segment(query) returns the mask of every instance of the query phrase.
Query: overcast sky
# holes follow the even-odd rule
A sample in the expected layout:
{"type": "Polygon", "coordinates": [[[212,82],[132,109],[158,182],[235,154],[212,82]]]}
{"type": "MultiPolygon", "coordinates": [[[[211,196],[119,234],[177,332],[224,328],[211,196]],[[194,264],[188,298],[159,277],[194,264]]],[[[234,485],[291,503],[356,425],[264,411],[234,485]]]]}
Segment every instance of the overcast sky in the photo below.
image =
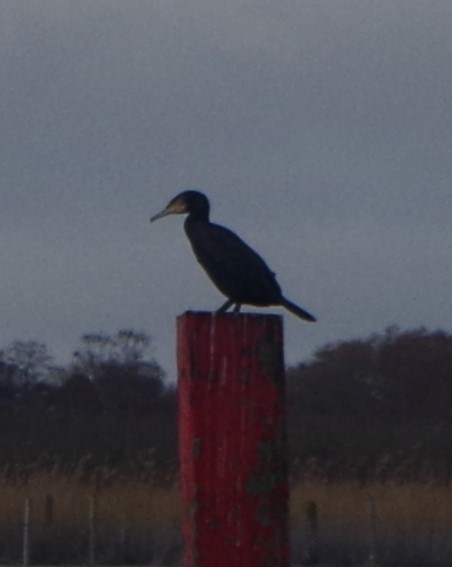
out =
{"type": "Polygon", "coordinates": [[[1,162],[0,217],[0,348],[17,338],[44,341],[59,361],[68,361],[83,333],[128,328],[146,331],[154,338],[154,356],[174,377],[175,317],[186,310],[214,310],[224,301],[194,260],[179,217],[170,217],[150,226],[149,219],[183,188],[200,188],[212,199],[212,219],[235,230],[268,261],[288,297],[319,317],[317,324],[307,324],[285,313],[286,363],[301,361],[326,342],[364,336],[390,325],[452,329],[452,0],[277,0],[3,0],[0,4],[0,158],[1,162]]]}

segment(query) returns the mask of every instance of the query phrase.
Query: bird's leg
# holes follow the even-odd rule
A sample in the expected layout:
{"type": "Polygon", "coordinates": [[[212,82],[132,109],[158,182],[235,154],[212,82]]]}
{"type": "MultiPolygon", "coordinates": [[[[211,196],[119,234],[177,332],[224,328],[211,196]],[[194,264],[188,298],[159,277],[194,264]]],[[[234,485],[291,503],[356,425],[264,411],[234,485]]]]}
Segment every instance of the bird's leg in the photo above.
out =
{"type": "Polygon", "coordinates": [[[224,313],[235,303],[231,300],[228,300],[215,312],[218,313],[224,313]]]}
{"type": "Polygon", "coordinates": [[[234,313],[238,313],[240,312],[241,304],[239,303],[235,303],[235,305],[233,311],[234,313]]]}

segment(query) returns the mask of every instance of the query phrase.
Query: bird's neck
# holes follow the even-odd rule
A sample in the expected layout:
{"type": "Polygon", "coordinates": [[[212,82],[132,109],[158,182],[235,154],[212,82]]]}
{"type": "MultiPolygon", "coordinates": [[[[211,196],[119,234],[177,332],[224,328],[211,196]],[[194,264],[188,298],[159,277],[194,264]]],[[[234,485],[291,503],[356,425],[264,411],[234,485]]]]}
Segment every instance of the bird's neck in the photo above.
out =
{"type": "Polygon", "coordinates": [[[187,223],[200,222],[204,222],[208,223],[209,221],[209,211],[203,210],[198,210],[196,211],[191,211],[187,218],[185,222],[187,223]]]}

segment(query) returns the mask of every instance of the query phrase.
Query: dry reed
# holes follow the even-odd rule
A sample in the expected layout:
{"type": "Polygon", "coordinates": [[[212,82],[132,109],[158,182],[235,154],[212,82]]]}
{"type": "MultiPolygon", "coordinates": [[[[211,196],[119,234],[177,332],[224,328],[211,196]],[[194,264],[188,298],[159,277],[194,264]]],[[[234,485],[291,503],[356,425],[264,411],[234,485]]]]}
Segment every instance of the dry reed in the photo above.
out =
{"type": "MultiPolygon", "coordinates": [[[[65,475],[57,468],[46,470],[30,470],[22,477],[11,479],[11,471],[0,469],[0,534],[6,543],[0,551],[0,562],[17,561],[20,556],[21,526],[25,499],[30,498],[32,506],[32,560],[46,560],[45,553],[50,553],[54,562],[71,560],[65,553],[54,549],[52,545],[78,550],[80,560],[86,559],[90,500],[94,497],[94,515],[97,557],[104,562],[148,562],[165,557],[168,564],[178,559],[180,551],[180,506],[178,486],[174,483],[166,487],[152,480],[152,474],[125,478],[110,469],[98,470],[88,478],[82,466],[65,475]],[[68,545],[69,538],[78,539],[76,545],[68,545]]],[[[292,538],[295,560],[301,562],[312,545],[312,529],[306,508],[314,502],[317,510],[318,530],[315,539],[316,552],[322,561],[338,564],[365,560],[374,550],[381,562],[409,560],[413,563],[434,559],[438,562],[452,560],[452,547],[448,533],[452,520],[452,492],[449,486],[432,483],[413,483],[388,481],[384,483],[323,482],[319,479],[294,482],[291,490],[290,511],[292,538]],[[375,517],[373,521],[370,503],[374,505],[375,517]]]]}

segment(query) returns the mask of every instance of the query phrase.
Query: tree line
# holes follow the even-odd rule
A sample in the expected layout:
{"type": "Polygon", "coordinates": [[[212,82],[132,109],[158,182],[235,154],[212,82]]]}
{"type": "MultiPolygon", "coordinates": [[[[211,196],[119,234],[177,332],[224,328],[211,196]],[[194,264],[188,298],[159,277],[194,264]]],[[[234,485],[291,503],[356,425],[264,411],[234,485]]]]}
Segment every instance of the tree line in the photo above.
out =
{"type": "Polygon", "coordinates": [[[22,474],[29,467],[52,467],[57,465],[64,470],[82,466],[89,472],[100,467],[121,468],[158,466],[163,473],[176,468],[176,393],[174,385],[166,383],[164,371],[151,355],[151,338],[145,333],[129,330],[121,330],[114,334],[96,333],[83,336],[70,364],[65,367],[55,366],[44,345],[35,341],[17,341],[0,352],[0,464],[11,466],[12,474],[22,474]]]}
{"type": "MultiPolygon", "coordinates": [[[[287,370],[289,463],[293,474],[323,475],[327,477],[354,477],[364,481],[368,479],[436,477],[449,483],[452,466],[452,335],[444,331],[430,331],[423,328],[405,331],[394,327],[366,338],[339,342],[319,348],[310,359],[287,370]]],[[[71,363],[64,367],[55,366],[45,345],[34,341],[17,341],[0,351],[0,466],[8,467],[12,474],[22,474],[31,466],[51,467],[57,465],[65,471],[82,464],[87,471],[103,466],[128,471],[135,469],[156,471],[166,476],[177,472],[177,405],[176,384],[167,382],[163,369],[151,355],[151,339],[147,334],[131,330],[122,330],[112,334],[95,333],[83,336],[71,363]]]]}
{"type": "Polygon", "coordinates": [[[365,480],[371,477],[382,479],[388,478],[433,477],[449,482],[452,470],[452,335],[442,330],[430,331],[424,328],[402,331],[395,326],[364,339],[343,341],[320,348],[309,361],[288,370],[289,438],[292,457],[307,469],[306,463],[334,476],[345,473],[365,480]]]}

